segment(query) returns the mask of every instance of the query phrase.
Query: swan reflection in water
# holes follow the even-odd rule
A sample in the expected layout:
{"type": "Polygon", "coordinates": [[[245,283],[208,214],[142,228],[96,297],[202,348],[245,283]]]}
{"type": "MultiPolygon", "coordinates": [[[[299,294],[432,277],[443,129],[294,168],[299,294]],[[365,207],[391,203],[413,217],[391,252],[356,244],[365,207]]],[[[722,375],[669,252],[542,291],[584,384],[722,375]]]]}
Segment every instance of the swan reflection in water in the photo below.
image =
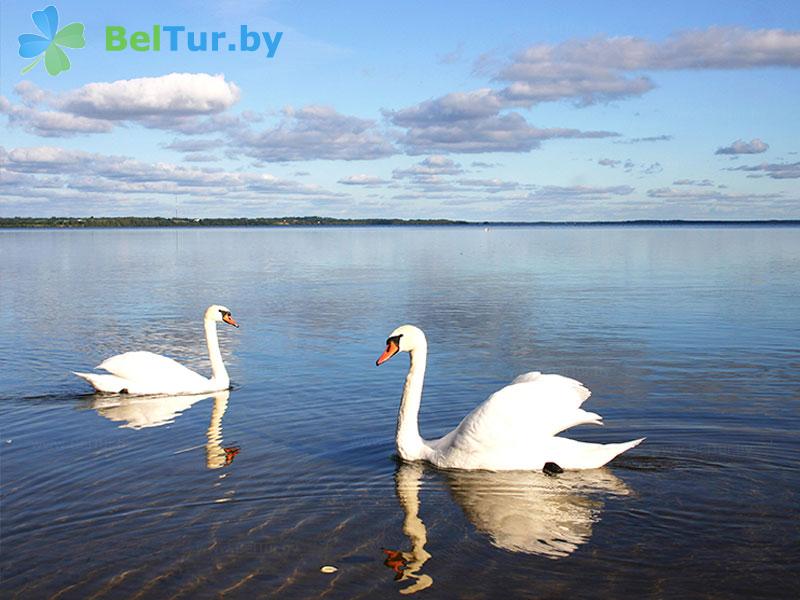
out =
{"type": "MultiPolygon", "coordinates": [[[[605,498],[614,495],[627,495],[631,493],[625,483],[604,468],[584,471],[568,471],[555,477],[549,477],[539,472],[440,471],[453,497],[477,531],[487,536],[493,546],[507,551],[537,555],[551,559],[565,558],[590,540],[593,525],[600,521],[605,498]]],[[[387,557],[384,564],[394,570],[398,581],[413,581],[399,592],[411,594],[431,586],[434,582],[431,576],[421,572],[430,555],[425,548],[427,541],[427,528],[419,516],[421,482],[425,467],[419,463],[402,463],[395,473],[396,492],[404,514],[403,531],[411,543],[411,549],[406,551],[383,550],[387,557]]]]}
{"type": "Polygon", "coordinates": [[[121,422],[120,428],[140,429],[165,425],[171,423],[186,410],[201,401],[212,397],[214,401],[209,424],[206,434],[206,466],[210,469],[216,469],[229,465],[240,451],[237,446],[224,447],[222,443],[222,418],[227,408],[230,392],[226,390],[212,394],[205,394],[174,396],[127,396],[123,395],[105,396],[95,396],[90,403],[91,408],[96,410],[98,414],[114,422],[121,422]]]}
{"type": "Polygon", "coordinates": [[[400,590],[400,594],[411,594],[429,587],[434,583],[431,576],[419,572],[425,563],[431,556],[424,548],[427,541],[427,528],[419,516],[419,495],[423,466],[419,463],[402,463],[395,474],[396,493],[404,513],[403,532],[408,538],[411,543],[411,551],[395,551],[387,549],[383,550],[386,555],[384,564],[395,572],[395,580],[400,581],[413,580],[413,583],[400,590]]]}

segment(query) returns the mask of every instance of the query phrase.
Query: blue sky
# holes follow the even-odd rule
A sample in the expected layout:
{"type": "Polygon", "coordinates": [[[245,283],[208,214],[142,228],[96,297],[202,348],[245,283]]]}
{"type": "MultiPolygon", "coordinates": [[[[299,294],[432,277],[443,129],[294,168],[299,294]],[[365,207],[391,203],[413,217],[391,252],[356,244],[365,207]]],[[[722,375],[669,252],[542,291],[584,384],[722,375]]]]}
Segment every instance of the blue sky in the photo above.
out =
{"type": "Polygon", "coordinates": [[[446,218],[484,220],[700,219],[800,218],[800,118],[800,4],[793,2],[670,2],[647,7],[631,2],[463,2],[342,2],[222,2],[56,3],[61,27],[77,20],[85,25],[86,48],[65,49],[72,67],[54,77],[40,64],[24,75],[19,72],[32,60],[19,57],[18,35],[37,32],[30,13],[46,8],[45,1],[0,4],[0,163],[0,214],[6,216],[173,215],[177,204],[180,216],[271,216],[316,214],[344,217],[446,218]],[[222,31],[237,41],[240,29],[284,33],[271,60],[264,51],[189,52],[182,37],[179,51],[168,52],[165,32],[161,52],[105,51],[106,25],[150,32],[154,25],[181,25],[194,32],[222,31]]]}

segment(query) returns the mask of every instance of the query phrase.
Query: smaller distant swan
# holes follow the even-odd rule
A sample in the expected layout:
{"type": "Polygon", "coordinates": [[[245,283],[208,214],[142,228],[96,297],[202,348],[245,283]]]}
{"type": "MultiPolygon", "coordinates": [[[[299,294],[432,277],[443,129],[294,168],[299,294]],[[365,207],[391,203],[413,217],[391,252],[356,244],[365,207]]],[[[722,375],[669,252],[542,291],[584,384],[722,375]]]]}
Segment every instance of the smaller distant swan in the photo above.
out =
{"type": "Polygon", "coordinates": [[[557,436],[559,432],[580,424],[602,424],[600,415],[582,410],[580,406],[589,398],[591,392],[578,381],[559,375],[533,372],[520,375],[509,385],[496,392],[466,416],[454,430],[437,440],[424,440],[419,434],[418,417],[426,365],[427,343],[424,333],[413,325],[404,325],[394,330],[386,341],[386,349],[376,362],[378,366],[399,352],[409,352],[410,366],[404,387],[397,421],[396,444],[398,455],[406,461],[424,460],[440,468],[499,471],[510,470],[543,470],[547,472],[599,468],[620,454],[642,442],[643,438],[622,443],[602,444],[581,442],[557,436]]]}
{"type": "Polygon", "coordinates": [[[222,359],[216,329],[216,322],[224,322],[238,328],[238,323],[232,318],[230,309],[219,305],[212,305],[206,311],[204,317],[205,334],[212,370],[212,378],[207,378],[187,368],[171,358],[145,351],[129,352],[111,357],[95,368],[105,370],[109,374],[74,372],[74,374],[85,379],[99,392],[114,393],[125,393],[133,395],[165,395],[210,393],[229,389],[230,381],[222,359]]]}

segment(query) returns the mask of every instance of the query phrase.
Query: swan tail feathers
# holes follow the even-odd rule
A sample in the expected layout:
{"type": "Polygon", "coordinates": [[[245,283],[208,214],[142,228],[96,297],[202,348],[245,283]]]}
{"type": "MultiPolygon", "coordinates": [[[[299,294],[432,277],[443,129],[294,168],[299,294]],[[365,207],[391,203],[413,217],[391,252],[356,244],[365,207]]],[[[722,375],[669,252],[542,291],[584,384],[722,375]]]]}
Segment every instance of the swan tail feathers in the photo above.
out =
{"type": "Polygon", "coordinates": [[[597,467],[603,466],[619,455],[639,445],[646,438],[638,438],[640,439],[632,440],[627,442],[607,444],[600,444],[600,450],[597,452],[600,463],[597,467]]]}
{"type": "Polygon", "coordinates": [[[128,382],[125,380],[114,375],[77,372],[72,373],[84,379],[98,391],[108,393],[122,393],[127,391],[128,382]]]}
{"type": "Polygon", "coordinates": [[[609,450],[613,449],[614,453],[609,460],[637,446],[647,438],[642,437],[631,441],[613,444],[607,444],[603,446],[609,447],[609,450]]]}
{"type": "Polygon", "coordinates": [[[564,438],[554,437],[551,455],[548,459],[565,469],[572,470],[592,469],[602,467],[616,457],[625,452],[639,445],[646,438],[642,438],[620,443],[602,444],[581,442],[564,438]]]}

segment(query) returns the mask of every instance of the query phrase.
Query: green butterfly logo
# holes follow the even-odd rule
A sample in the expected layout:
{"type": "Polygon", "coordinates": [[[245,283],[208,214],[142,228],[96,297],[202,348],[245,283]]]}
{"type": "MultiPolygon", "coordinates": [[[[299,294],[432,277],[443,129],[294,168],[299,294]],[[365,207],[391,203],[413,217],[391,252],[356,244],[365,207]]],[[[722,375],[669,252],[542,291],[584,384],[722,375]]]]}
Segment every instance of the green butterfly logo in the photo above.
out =
{"type": "Polygon", "coordinates": [[[80,23],[71,23],[58,31],[58,12],[54,6],[48,6],[44,10],[32,12],[32,20],[43,35],[33,34],[24,34],[19,36],[19,55],[24,58],[34,58],[36,59],[22,70],[20,74],[25,74],[35,67],[41,60],[43,55],[47,71],[52,77],[70,69],[70,61],[60,46],[71,48],[81,48],[85,47],[84,30],[84,25],[80,23]]]}

